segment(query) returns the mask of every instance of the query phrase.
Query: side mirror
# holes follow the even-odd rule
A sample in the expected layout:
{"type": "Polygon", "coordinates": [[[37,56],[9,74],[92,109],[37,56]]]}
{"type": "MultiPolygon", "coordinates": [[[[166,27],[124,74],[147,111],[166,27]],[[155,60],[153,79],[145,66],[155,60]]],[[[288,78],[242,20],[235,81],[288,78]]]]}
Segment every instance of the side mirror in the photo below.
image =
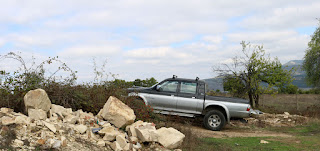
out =
{"type": "Polygon", "coordinates": [[[157,91],[160,91],[161,90],[161,86],[159,85],[157,85],[156,88],[157,91]]]}

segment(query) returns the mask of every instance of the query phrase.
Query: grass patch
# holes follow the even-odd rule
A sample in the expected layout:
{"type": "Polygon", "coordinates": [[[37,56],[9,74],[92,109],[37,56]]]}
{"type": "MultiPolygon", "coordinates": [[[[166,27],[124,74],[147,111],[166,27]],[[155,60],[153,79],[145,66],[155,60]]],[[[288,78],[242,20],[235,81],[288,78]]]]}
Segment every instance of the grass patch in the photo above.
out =
{"type": "Polygon", "coordinates": [[[320,138],[320,128],[319,130],[320,125],[320,121],[314,121],[307,123],[303,125],[292,127],[271,127],[265,128],[270,131],[274,131],[284,133],[286,133],[297,136],[319,136],[320,138]]]}
{"type": "Polygon", "coordinates": [[[278,151],[289,150],[295,151],[296,150],[300,150],[293,146],[279,141],[269,139],[273,137],[236,137],[234,138],[224,138],[220,139],[216,138],[205,138],[201,139],[202,144],[196,149],[199,151],[205,151],[203,150],[211,151],[220,150],[245,151],[250,151],[263,150],[267,151],[272,150],[278,151]],[[260,144],[260,140],[265,140],[269,142],[269,144],[260,144]]]}
{"type": "Polygon", "coordinates": [[[255,150],[263,151],[267,151],[272,150],[277,151],[281,151],[285,150],[292,151],[308,150],[313,151],[319,150],[320,142],[320,121],[313,121],[305,125],[293,127],[273,127],[265,128],[266,130],[289,134],[293,137],[244,137],[222,138],[204,138],[198,139],[198,143],[197,147],[193,148],[193,150],[198,151],[257,151],[255,150]],[[260,141],[263,140],[270,142],[267,144],[261,144],[260,141]]]}

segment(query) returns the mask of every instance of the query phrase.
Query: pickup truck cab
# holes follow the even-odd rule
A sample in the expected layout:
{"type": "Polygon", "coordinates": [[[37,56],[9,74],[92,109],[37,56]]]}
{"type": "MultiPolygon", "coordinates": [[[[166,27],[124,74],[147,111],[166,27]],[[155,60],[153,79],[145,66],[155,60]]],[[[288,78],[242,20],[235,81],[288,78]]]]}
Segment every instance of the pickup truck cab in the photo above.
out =
{"type": "Polygon", "coordinates": [[[166,79],[159,83],[151,87],[146,88],[144,87],[139,87],[129,88],[129,96],[133,96],[139,99],[143,100],[146,105],[150,105],[154,110],[157,113],[174,115],[191,117],[200,116],[204,118],[204,125],[207,129],[214,130],[221,130],[225,124],[230,122],[230,118],[242,118],[249,117],[250,113],[251,107],[248,100],[236,98],[213,96],[206,96],[206,83],[198,78],[194,79],[188,79],[178,78],[174,75],[173,78],[166,79]]]}

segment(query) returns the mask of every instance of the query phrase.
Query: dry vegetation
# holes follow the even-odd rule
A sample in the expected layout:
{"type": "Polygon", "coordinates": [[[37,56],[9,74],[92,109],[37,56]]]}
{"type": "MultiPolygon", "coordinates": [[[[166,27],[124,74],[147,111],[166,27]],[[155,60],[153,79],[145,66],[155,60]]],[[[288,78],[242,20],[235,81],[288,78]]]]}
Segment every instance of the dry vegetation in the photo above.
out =
{"type": "Polygon", "coordinates": [[[279,113],[288,112],[292,114],[297,114],[312,117],[320,117],[320,109],[319,111],[320,105],[320,95],[318,94],[281,94],[273,95],[264,94],[261,98],[261,104],[260,109],[266,112],[271,113],[279,113]]]}

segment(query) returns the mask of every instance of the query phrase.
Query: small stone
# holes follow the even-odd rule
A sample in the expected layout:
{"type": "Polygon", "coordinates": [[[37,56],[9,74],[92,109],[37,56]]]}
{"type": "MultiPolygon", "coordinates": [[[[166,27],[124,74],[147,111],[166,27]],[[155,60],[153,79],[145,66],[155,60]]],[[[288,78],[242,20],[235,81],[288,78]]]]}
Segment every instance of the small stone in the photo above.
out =
{"type": "Polygon", "coordinates": [[[74,124],[79,120],[79,117],[75,116],[74,116],[70,114],[71,115],[67,115],[63,120],[65,123],[74,124]]]}
{"type": "Polygon", "coordinates": [[[143,142],[157,142],[158,140],[159,135],[154,125],[151,124],[153,123],[144,123],[140,125],[135,127],[135,131],[138,138],[140,140],[143,142]]]}
{"type": "Polygon", "coordinates": [[[22,147],[24,144],[24,142],[18,139],[15,139],[13,143],[13,146],[18,147],[22,147]]]}
{"type": "Polygon", "coordinates": [[[15,119],[8,116],[3,116],[1,119],[2,125],[8,125],[15,124],[15,119]]]}
{"type": "Polygon", "coordinates": [[[263,140],[262,141],[261,139],[260,144],[268,144],[270,142],[263,140]]]}
{"type": "Polygon", "coordinates": [[[15,119],[15,123],[18,124],[23,124],[27,125],[29,123],[27,118],[29,117],[25,116],[17,116],[15,119]]]}
{"type": "Polygon", "coordinates": [[[99,134],[104,135],[103,140],[109,141],[113,141],[116,137],[116,136],[120,134],[121,133],[114,128],[115,127],[110,126],[109,127],[105,127],[99,131],[98,132],[99,134]]]}
{"type": "Polygon", "coordinates": [[[170,149],[174,149],[181,145],[185,136],[184,134],[175,129],[170,127],[170,128],[163,127],[159,129],[158,128],[157,132],[159,136],[158,142],[166,148],[170,149]]]}
{"type": "Polygon", "coordinates": [[[67,145],[67,141],[66,137],[62,136],[61,137],[60,141],[61,139],[61,145],[62,147],[66,147],[67,145]]]}
{"type": "Polygon", "coordinates": [[[77,125],[74,127],[76,131],[77,131],[81,134],[84,134],[82,133],[86,132],[87,128],[87,126],[80,124],[82,125],[77,125]]]}
{"type": "Polygon", "coordinates": [[[284,112],[285,115],[291,115],[287,112],[284,112]]]}
{"type": "Polygon", "coordinates": [[[37,139],[37,143],[42,145],[46,143],[47,142],[43,139],[39,139],[38,141],[37,139]]]}
{"type": "Polygon", "coordinates": [[[39,126],[43,126],[44,124],[41,120],[37,120],[39,121],[36,121],[36,125],[39,126]]]}
{"type": "Polygon", "coordinates": [[[47,116],[46,112],[41,109],[29,109],[28,111],[28,115],[31,119],[38,120],[43,120],[47,118],[47,116]]]}
{"type": "Polygon", "coordinates": [[[134,129],[138,126],[143,124],[144,122],[140,120],[136,122],[131,125],[130,125],[126,127],[126,131],[128,132],[129,136],[132,136],[137,137],[136,130],[134,129]]]}
{"type": "Polygon", "coordinates": [[[134,143],[134,145],[137,141],[138,143],[138,139],[139,138],[132,136],[130,137],[130,141],[134,143]]]}
{"type": "Polygon", "coordinates": [[[127,143],[127,144],[123,149],[123,150],[128,151],[133,149],[133,144],[129,143],[127,143]]]}
{"type": "Polygon", "coordinates": [[[5,113],[9,113],[13,112],[13,109],[7,108],[2,108],[1,107],[0,112],[5,113]]]}
{"type": "Polygon", "coordinates": [[[118,142],[118,144],[119,144],[121,148],[123,148],[127,145],[127,141],[126,141],[125,137],[121,136],[123,135],[120,135],[116,136],[116,142],[118,142]]]}
{"type": "Polygon", "coordinates": [[[57,133],[55,132],[57,131],[55,126],[54,125],[47,122],[43,121],[44,125],[50,129],[53,133],[57,133]]]}
{"type": "Polygon", "coordinates": [[[54,140],[54,144],[53,142],[52,147],[53,148],[57,149],[61,147],[61,141],[59,140],[54,140]]]}
{"type": "Polygon", "coordinates": [[[93,132],[89,130],[91,129],[87,129],[86,135],[87,133],[87,139],[97,140],[97,138],[94,133],[91,133],[93,132]]]}
{"type": "Polygon", "coordinates": [[[62,116],[62,112],[66,111],[65,110],[65,108],[64,107],[59,105],[51,104],[51,113],[55,113],[61,116],[62,116]]]}
{"type": "Polygon", "coordinates": [[[99,140],[97,143],[98,146],[100,146],[104,147],[105,145],[105,141],[103,140],[99,140]]]}
{"type": "Polygon", "coordinates": [[[122,151],[123,150],[120,146],[117,141],[115,141],[110,145],[113,150],[116,151],[122,151]]]}

